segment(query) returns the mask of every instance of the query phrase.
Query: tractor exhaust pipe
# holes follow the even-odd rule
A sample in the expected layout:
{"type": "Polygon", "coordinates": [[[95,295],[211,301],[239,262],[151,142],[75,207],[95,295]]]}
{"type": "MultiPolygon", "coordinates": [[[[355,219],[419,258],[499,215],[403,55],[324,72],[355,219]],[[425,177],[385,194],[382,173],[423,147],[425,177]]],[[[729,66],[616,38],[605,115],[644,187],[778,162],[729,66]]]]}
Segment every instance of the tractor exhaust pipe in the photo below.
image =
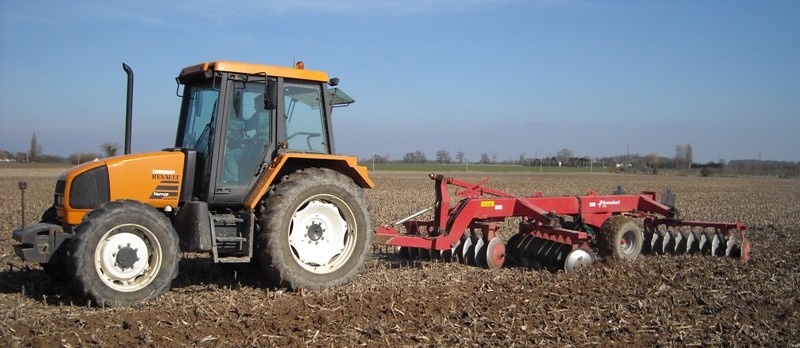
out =
{"type": "Polygon", "coordinates": [[[131,142],[132,114],[133,92],[133,87],[134,75],[132,69],[128,65],[123,62],[122,64],[123,68],[127,75],[127,88],[126,111],[125,136],[124,151],[126,155],[131,153],[131,142]]]}

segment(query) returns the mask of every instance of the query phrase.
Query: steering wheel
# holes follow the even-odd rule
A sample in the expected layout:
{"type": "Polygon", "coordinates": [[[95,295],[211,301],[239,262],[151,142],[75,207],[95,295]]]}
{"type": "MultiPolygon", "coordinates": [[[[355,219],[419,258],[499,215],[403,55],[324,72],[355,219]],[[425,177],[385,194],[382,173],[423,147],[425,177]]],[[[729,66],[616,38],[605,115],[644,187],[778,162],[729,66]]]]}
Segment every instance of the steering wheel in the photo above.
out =
{"type": "Polygon", "coordinates": [[[299,131],[301,132],[296,132],[286,137],[286,142],[288,143],[290,139],[294,137],[299,135],[303,135],[307,136],[307,145],[309,150],[313,150],[310,140],[315,137],[320,137],[322,133],[307,132],[299,131]]]}

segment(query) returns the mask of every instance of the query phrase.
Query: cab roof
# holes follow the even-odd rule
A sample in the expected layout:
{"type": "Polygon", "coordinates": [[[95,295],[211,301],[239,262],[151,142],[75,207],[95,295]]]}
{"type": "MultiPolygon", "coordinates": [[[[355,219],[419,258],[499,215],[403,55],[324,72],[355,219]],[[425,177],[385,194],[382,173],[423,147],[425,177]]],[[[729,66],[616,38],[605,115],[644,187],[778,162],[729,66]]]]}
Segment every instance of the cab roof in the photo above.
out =
{"type": "Polygon", "coordinates": [[[181,70],[180,76],[201,72],[221,71],[248,74],[265,74],[268,76],[289,78],[325,82],[329,81],[327,73],[320,71],[268,65],[267,65],[228,61],[215,61],[211,62],[207,62],[187,67],[181,70]]]}

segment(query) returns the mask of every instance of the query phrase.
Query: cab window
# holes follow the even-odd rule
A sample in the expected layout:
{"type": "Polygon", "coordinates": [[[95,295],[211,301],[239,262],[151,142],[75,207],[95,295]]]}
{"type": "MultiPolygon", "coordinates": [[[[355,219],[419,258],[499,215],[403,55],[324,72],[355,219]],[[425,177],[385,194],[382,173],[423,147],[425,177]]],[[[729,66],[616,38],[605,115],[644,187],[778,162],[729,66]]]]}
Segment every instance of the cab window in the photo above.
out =
{"type": "Polygon", "coordinates": [[[326,122],[322,105],[321,86],[316,86],[291,83],[285,83],[284,88],[284,117],[286,124],[286,141],[288,150],[304,152],[328,153],[327,135],[325,131],[326,122]]]}
{"type": "Polygon", "coordinates": [[[264,158],[269,143],[270,129],[270,111],[265,109],[264,100],[264,83],[253,83],[235,82],[226,125],[222,174],[222,185],[246,185],[253,179],[258,168],[264,158]]]}

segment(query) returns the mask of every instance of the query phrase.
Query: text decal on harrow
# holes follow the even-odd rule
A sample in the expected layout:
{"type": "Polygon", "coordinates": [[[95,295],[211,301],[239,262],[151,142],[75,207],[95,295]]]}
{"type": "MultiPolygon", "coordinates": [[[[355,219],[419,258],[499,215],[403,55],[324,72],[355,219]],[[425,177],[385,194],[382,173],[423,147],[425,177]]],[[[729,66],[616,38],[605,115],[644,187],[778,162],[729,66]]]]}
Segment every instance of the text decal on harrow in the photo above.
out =
{"type": "Polygon", "coordinates": [[[620,200],[609,200],[611,201],[604,200],[600,200],[597,202],[589,202],[589,207],[600,207],[602,208],[610,206],[619,205],[621,204],[620,200]]]}

